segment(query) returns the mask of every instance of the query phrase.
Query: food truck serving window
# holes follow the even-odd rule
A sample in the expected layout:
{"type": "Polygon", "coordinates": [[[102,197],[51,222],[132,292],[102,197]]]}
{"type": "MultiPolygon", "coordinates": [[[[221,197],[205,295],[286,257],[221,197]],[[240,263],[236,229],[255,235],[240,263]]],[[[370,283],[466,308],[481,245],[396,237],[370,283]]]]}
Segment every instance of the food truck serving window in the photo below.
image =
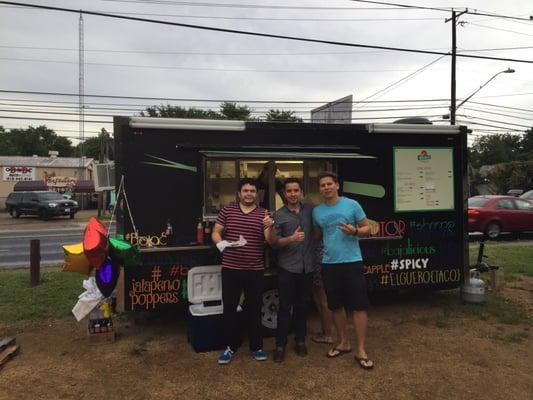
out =
{"type": "Polygon", "coordinates": [[[298,178],[302,183],[305,201],[314,202],[319,201],[319,194],[317,177],[320,171],[336,171],[336,164],[331,161],[324,160],[322,156],[315,153],[314,156],[321,159],[311,159],[310,153],[292,153],[293,159],[282,159],[283,154],[277,153],[238,153],[240,157],[233,159],[225,158],[226,154],[209,154],[213,152],[204,152],[205,157],[204,192],[204,219],[211,220],[215,218],[219,210],[226,205],[236,200],[238,180],[245,177],[256,178],[258,185],[258,204],[266,208],[273,210],[280,208],[283,204],[283,181],[290,177],[298,178]],[[262,158],[256,158],[256,156],[269,156],[262,158]],[[304,154],[300,159],[295,158],[304,154]]]}

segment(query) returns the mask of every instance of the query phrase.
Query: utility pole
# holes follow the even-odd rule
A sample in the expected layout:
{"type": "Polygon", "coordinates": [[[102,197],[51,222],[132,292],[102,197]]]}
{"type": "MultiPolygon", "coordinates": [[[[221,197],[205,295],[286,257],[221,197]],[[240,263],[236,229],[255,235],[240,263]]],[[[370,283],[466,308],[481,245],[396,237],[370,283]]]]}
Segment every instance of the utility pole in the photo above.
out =
{"type": "Polygon", "coordinates": [[[456,34],[457,18],[467,12],[469,10],[466,10],[458,14],[455,10],[452,10],[452,17],[445,20],[446,23],[451,21],[452,31],[452,38],[451,61],[451,93],[450,116],[450,124],[455,126],[456,120],[456,34]]]}

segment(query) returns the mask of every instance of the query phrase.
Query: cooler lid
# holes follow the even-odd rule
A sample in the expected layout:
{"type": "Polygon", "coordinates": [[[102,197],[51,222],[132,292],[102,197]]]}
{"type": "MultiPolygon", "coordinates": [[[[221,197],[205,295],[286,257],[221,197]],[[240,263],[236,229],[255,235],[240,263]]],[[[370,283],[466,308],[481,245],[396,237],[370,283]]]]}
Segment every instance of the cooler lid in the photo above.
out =
{"type": "Polygon", "coordinates": [[[222,297],[222,292],[221,265],[210,265],[206,266],[198,266],[191,268],[188,272],[187,280],[188,298],[189,302],[194,303],[200,303],[208,301],[221,301],[222,297]]]}

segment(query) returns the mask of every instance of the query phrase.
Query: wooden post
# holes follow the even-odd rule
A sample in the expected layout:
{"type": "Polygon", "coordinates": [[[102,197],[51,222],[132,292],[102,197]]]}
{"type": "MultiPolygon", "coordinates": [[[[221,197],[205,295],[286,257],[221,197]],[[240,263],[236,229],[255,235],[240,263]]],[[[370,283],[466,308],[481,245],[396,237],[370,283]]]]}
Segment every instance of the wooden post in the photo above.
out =
{"type": "Polygon", "coordinates": [[[31,287],[36,286],[40,284],[40,262],[41,258],[40,253],[40,240],[36,239],[30,240],[30,269],[31,287]]]}

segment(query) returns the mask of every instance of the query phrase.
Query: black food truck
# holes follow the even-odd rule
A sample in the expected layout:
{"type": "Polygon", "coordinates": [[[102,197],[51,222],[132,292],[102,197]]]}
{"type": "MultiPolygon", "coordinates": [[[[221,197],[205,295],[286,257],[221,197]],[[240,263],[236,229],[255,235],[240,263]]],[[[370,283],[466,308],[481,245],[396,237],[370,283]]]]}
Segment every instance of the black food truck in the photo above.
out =
{"type": "MultiPolygon", "coordinates": [[[[467,129],[463,126],[442,126],[407,124],[343,124],[277,123],[132,117],[114,117],[116,183],[122,183],[123,194],[117,202],[117,230],[131,243],[140,246],[141,265],[124,267],[119,280],[117,302],[119,310],[151,310],[188,305],[187,275],[192,267],[221,264],[217,248],[210,243],[210,231],[219,210],[236,199],[238,180],[243,177],[257,178],[260,183],[259,201],[266,209],[275,210],[283,204],[279,188],[284,178],[295,177],[301,180],[306,201],[318,203],[320,199],[317,176],[320,171],[335,171],[339,177],[341,194],[359,201],[371,222],[371,236],[360,241],[369,291],[383,291],[418,288],[445,289],[458,287],[463,280],[468,263],[466,204],[467,129]]],[[[266,247],[267,267],[265,274],[267,282],[263,298],[263,325],[274,330],[276,324],[277,296],[273,277],[276,268],[275,257],[266,247]]]]}

